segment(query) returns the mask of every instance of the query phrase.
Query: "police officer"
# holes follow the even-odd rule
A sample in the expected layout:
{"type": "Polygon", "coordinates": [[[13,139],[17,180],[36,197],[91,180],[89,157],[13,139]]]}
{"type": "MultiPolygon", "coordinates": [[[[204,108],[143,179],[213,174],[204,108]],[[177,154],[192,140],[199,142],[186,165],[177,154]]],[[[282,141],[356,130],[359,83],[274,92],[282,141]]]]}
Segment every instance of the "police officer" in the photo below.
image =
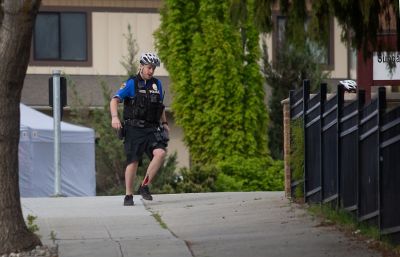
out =
{"type": "Polygon", "coordinates": [[[126,194],[124,200],[124,205],[129,206],[134,205],[133,198],[133,183],[136,176],[137,169],[144,153],[148,155],[151,160],[144,178],[138,190],[138,194],[141,194],[142,198],[146,200],[151,200],[153,199],[149,190],[149,186],[163,162],[166,155],[169,128],[167,123],[163,101],[164,96],[161,81],[153,77],[156,67],[160,67],[160,60],[156,54],[150,52],[141,54],[139,71],[137,75],[128,79],[121,87],[112,98],[110,102],[110,109],[112,120],[112,127],[117,130],[123,130],[125,135],[124,142],[124,148],[127,160],[127,166],[125,172],[125,180],[126,194]],[[118,112],[118,104],[124,102],[123,122],[119,119],[118,112]]]}

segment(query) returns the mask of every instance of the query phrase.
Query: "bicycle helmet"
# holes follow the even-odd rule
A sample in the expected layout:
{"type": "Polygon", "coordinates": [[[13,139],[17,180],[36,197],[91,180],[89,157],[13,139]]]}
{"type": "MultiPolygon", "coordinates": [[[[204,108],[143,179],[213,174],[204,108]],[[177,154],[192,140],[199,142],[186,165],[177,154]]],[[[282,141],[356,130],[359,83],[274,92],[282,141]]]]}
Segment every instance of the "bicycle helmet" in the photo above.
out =
{"type": "Polygon", "coordinates": [[[150,64],[155,66],[158,67],[160,66],[160,61],[159,57],[156,54],[149,52],[145,53],[142,53],[140,59],[140,64],[145,65],[150,64]]]}
{"type": "Polygon", "coordinates": [[[340,81],[340,84],[344,86],[344,87],[347,92],[351,92],[355,93],[357,88],[357,83],[353,80],[342,80],[344,81],[340,81]]]}

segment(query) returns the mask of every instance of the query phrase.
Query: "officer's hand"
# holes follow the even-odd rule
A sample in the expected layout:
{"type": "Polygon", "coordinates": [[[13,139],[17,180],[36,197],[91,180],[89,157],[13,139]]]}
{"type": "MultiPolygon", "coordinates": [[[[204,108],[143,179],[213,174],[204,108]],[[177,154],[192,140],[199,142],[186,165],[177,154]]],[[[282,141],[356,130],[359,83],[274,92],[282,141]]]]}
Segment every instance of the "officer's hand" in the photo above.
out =
{"type": "Polygon", "coordinates": [[[114,116],[116,117],[112,117],[112,127],[115,129],[121,129],[122,126],[120,121],[118,117],[114,116]]]}

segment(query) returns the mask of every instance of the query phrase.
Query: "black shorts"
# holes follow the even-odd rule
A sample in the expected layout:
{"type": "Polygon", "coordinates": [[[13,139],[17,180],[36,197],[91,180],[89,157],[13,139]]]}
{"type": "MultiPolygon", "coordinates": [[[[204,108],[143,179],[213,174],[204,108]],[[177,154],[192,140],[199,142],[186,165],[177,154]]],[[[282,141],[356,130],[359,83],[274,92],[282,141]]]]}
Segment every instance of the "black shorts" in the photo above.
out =
{"type": "Polygon", "coordinates": [[[137,161],[141,161],[144,153],[151,159],[153,158],[153,149],[161,149],[166,150],[167,142],[161,140],[157,140],[155,133],[157,133],[157,128],[145,128],[129,126],[126,126],[124,145],[127,160],[127,164],[137,161]]]}

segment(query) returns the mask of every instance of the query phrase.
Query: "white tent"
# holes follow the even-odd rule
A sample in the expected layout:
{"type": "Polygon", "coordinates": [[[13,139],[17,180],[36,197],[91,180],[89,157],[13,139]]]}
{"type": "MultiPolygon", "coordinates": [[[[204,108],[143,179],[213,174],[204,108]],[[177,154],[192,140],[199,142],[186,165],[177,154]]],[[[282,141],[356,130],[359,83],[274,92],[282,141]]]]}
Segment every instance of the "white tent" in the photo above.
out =
{"type": "MultiPolygon", "coordinates": [[[[22,197],[45,197],[54,195],[54,141],[53,118],[35,110],[23,104],[20,104],[20,112],[21,116],[20,125],[19,160],[19,178],[20,192],[22,197]]],[[[94,196],[96,187],[95,176],[95,134],[93,129],[74,125],[61,121],[61,194],[68,196],[94,196]]]]}

